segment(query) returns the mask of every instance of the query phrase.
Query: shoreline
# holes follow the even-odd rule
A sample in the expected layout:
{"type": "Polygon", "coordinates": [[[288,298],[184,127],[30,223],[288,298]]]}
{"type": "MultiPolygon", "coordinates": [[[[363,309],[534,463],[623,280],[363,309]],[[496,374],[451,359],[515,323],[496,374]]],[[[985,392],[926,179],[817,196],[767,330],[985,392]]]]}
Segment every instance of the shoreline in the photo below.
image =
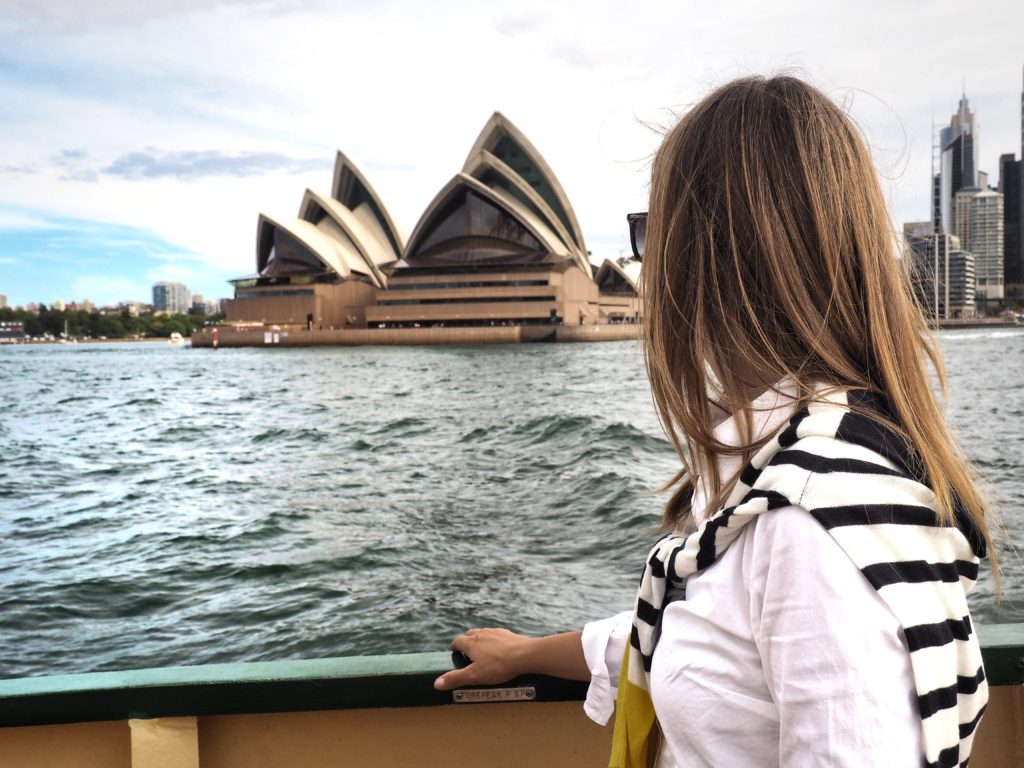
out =
{"type": "MultiPolygon", "coordinates": [[[[65,343],[68,345],[80,344],[111,343],[133,343],[156,342],[167,342],[169,338],[163,337],[148,337],[144,338],[113,338],[101,339],[87,338],[74,339],[65,343]]],[[[54,340],[33,339],[29,340],[19,339],[1,339],[0,346],[35,345],[61,345],[62,341],[54,340]]]]}
{"type": "Polygon", "coordinates": [[[928,323],[929,328],[933,330],[987,329],[990,328],[1024,328],[1024,324],[1013,321],[1000,318],[993,319],[966,319],[940,320],[937,325],[933,320],[928,323]]]}
{"type": "Polygon", "coordinates": [[[193,348],[214,348],[214,331],[216,331],[216,347],[303,347],[318,346],[421,345],[499,344],[504,343],[576,343],[633,340],[639,338],[639,326],[632,324],[600,324],[574,326],[554,325],[482,326],[325,330],[235,329],[229,326],[207,327],[199,330],[190,337],[193,348]]]}
{"type": "MultiPolygon", "coordinates": [[[[639,324],[601,324],[584,326],[528,325],[524,326],[399,328],[378,329],[308,330],[235,329],[230,326],[210,326],[199,329],[185,341],[198,348],[214,348],[213,331],[218,331],[217,347],[275,347],[408,345],[523,343],[571,343],[634,340],[639,338],[639,324]]],[[[946,320],[927,323],[931,331],[978,330],[1024,328],[1024,324],[999,318],[946,320]]],[[[152,337],[126,338],[78,338],[64,344],[151,343],[169,343],[169,337],[152,337]]],[[[0,347],[27,345],[62,345],[58,339],[0,339],[0,347]]]]}

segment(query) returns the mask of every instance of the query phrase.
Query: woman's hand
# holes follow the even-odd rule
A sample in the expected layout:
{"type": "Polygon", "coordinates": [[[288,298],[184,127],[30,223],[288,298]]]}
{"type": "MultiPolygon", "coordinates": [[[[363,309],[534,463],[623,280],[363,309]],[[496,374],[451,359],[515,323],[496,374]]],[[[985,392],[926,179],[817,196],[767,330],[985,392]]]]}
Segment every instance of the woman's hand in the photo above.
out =
{"type": "Polygon", "coordinates": [[[462,669],[453,670],[438,678],[433,685],[440,690],[448,690],[469,685],[487,685],[503,683],[529,670],[522,667],[524,660],[528,657],[527,648],[532,639],[501,628],[486,628],[482,629],[469,629],[451,642],[451,649],[462,652],[472,662],[462,669]]]}
{"type": "Polygon", "coordinates": [[[439,677],[433,685],[439,690],[448,690],[469,685],[493,685],[506,682],[524,673],[534,673],[579,680],[590,680],[590,675],[582,649],[582,633],[578,631],[537,638],[526,637],[501,628],[470,629],[452,641],[451,648],[461,652],[471,660],[465,668],[450,671],[439,677]]]}

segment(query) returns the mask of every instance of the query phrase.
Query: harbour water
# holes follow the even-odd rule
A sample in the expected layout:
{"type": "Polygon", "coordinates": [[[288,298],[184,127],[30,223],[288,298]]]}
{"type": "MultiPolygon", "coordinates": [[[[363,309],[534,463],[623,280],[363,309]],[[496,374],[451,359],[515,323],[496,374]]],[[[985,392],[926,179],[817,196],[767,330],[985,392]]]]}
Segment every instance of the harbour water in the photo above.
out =
{"type": "MultiPolygon", "coordinates": [[[[641,559],[650,546],[662,499],[653,491],[674,472],[675,459],[656,422],[637,344],[618,342],[589,345],[193,350],[158,344],[107,344],[0,347],[0,678],[152,666],[439,650],[463,627],[500,624],[530,633],[568,629],[630,606],[641,559]]],[[[1024,534],[1024,329],[942,332],[951,383],[951,411],[965,445],[997,497],[1011,541],[1024,534]]],[[[976,622],[1024,621],[1024,568],[1013,553],[1003,553],[1004,600],[997,604],[987,571],[971,598],[976,622]]]]}

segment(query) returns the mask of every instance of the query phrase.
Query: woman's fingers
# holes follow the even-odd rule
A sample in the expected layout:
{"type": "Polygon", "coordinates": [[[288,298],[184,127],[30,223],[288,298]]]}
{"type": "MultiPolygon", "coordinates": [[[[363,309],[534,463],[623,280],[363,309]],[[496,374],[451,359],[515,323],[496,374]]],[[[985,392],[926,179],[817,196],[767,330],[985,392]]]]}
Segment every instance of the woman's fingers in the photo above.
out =
{"type": "Polygon", "coordinates": [[[435,680],[434,687],[438,690],[445,691],[475,684],[473,666],[472,664],[462,669],[453,670],[442,675],[435,680]]]}
{"type": "Polygon", "coordinates": [[[438,678],[433,685],[440,690],[448,690],[467,685],[496,684],[505,682],[520,673],[516,666],[516,650],[528,639],[504,629],[488,628],[481,629],[473,628],[453,639],[450,646],[453,650],[461,652],[471,661],[466,667],[448,672],[438,678]]]}

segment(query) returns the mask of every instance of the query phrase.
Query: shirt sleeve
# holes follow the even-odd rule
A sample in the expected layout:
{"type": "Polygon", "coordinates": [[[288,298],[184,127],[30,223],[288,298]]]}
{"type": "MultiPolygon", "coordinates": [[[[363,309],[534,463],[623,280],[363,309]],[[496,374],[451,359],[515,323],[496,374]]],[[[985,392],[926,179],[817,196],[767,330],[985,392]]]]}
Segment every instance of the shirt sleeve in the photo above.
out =
{"type": "Polygon", "coordinates": [[[779,764],[784,766],[849,765],[897,766],[921,764],[922,734],[909,655],[900,624],[886,604],[828,532],[804,509],[788,506],[759,517],[754,533],[751,555],[747,560],[751,624],[768,686],[780,717],[779,764]]]}
{"type": "Polygon", "coordinates": [[[622,660],[632,624],[632,611],[627,611],[617,615],[584,625],[582,636],[582,642],[585,659],[591,674],[591,680],[584,706],[585,713],[595,722],[604,726],[613,715],[622,660]]]}

